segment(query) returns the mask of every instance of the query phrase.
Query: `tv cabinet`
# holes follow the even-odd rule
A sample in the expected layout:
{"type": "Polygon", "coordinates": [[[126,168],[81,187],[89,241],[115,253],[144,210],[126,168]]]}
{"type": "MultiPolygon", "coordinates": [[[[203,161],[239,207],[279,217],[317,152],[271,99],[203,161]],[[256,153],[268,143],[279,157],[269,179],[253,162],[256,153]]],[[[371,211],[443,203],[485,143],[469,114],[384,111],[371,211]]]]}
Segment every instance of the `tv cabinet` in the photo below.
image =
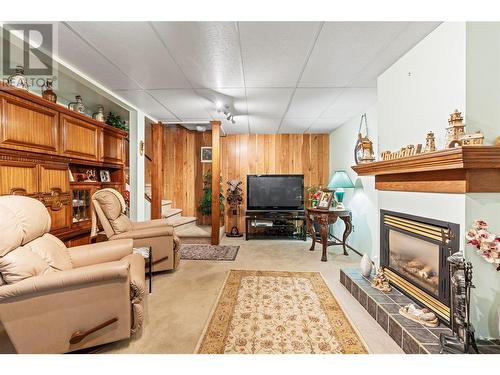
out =
{"type": "Polygon", "coordinates": [[[306,241],[307,237],[306,223],[306,219],[304,211],[297,211],[293,212],[247,212],[247,215],[245,219],[245,240],[256,239],[293,239],[306,241]]]}

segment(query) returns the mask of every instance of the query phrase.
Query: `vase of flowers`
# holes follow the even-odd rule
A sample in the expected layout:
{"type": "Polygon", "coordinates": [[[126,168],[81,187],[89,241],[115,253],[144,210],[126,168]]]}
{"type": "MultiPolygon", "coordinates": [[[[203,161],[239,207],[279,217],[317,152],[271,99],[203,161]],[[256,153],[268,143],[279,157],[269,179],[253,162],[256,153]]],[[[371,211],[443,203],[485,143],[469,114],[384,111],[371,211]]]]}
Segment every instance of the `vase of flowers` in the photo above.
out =
{"type": "Polygon", "coordinates": [[[497,266],[497,271],[500,271],[500,237],[489,231],[487,223],[483,220],[476,220],[471,228],[466,235],[467,243],[475,247],[477,253],[487,262],[497,266]]]}

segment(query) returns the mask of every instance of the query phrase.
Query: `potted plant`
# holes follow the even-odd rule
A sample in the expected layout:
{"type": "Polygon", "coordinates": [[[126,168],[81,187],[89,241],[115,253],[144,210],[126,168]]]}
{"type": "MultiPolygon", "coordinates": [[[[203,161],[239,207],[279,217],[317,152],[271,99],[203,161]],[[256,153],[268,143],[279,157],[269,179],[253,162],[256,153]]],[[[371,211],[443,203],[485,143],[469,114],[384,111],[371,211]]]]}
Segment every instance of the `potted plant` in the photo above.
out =
{"type": "MultiPolygon", "coordinates": [[[[198,208],[198,212],[203,216],[211,216],[212,196],[212,174],[209,170],[203,177],[203,195],[200,201],[198,208]]],[[[221,183],[219,196],[220,204],[220,215],[222,219],[223,218],[225,206],[224,208],[224,200],[225,198],[223,194],[222,184],[221,183]]],[[[222,180],[222,177],[219,179],[222,180]]]]}
{"type": "Polygon", "coordinates": [[[128,130],[129,130],[125,121],[120,119],[122,118],[118,115],[116,115],[111,112],[110,111],[106,119],[106,124],[107,124],[114,127],[128,132],[128,130]]]}

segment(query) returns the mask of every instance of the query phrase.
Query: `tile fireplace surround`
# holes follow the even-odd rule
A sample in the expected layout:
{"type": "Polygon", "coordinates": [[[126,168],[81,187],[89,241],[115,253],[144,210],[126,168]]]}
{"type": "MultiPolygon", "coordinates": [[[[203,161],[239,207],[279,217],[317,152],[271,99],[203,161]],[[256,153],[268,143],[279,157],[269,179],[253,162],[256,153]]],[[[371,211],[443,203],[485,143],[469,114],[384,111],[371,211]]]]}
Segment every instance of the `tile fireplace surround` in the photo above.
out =
{"type": "MultiPolygon", "coordinates": [[[[394,288],[389,292],[382,292],[370,286],[370,279],[363,277],[358,269],[352,268],[340,269],[340,282],[352,295],[370,314],[378,323],[407,354],[438,354],[440,349],[439,342],[439,336],[441,332],[451,333],[450,329],[442,324],[438,327],[434,328],[428,328],[418,323],[409,320],[399,314],[399,308],[409,303],[415,302],[394,288]]],[[[478,347],[481,354],[500,354],[500,340],[477,340],[478,347]]]]}

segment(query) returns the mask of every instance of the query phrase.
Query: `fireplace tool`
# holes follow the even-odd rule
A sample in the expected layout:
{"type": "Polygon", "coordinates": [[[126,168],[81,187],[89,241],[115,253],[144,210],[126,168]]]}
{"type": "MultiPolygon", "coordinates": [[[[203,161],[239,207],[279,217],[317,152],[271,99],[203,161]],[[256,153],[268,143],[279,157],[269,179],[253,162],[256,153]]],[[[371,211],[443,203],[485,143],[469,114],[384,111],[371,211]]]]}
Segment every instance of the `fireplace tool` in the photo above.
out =
{"type": "Polygon", "coordinates": [[[465,261],[464,256],[462,252],[458,252],[451,255],[447,258],[451,282],[451,312],[452,310],[451,324],[452,334],[450,335],[441,333],[440,338],[440,342],[441,346],[440,353],[446,352],[451,353],[469,353],[471,348],[477,353],[479,353],[475,340],[474,332],[474,328],[470,322],[470,290],[475,287],[472,283],[472,264],[465,261]]]}

